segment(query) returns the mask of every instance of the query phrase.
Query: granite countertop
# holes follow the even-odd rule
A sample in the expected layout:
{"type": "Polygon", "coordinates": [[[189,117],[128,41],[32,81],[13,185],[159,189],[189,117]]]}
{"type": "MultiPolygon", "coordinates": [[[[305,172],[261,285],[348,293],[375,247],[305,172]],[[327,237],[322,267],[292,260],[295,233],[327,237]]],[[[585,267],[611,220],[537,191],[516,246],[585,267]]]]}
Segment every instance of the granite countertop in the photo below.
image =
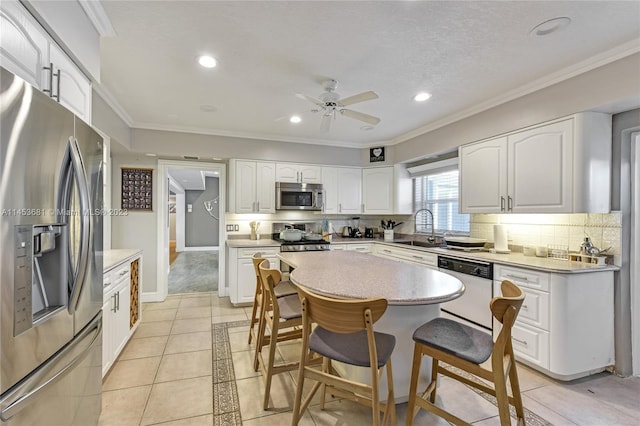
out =
{"type": "MultiPolygon", "coordinates": [[[[471,260],[490,262],[498,264],[529,268],[548,272],[563,273],[582,273],[620,270],[619,266],[611,265],[595,265],[586,263],[549,258],[544,258],[529,256],[525,256],[520,252],[514,252],[506,254],[491,253],[487,251],[465,251],[435,247],[425,247],[405,245],[397,242],[410,240],[412,238],[405,238],[388,241],[381,238],[349,238],[333,234],[331,244],[362,244],[371,243],[389,245],[396,247],[471,260]]],[[[229,247],[239,248],[244,247],[279,246],[280,242],[270,239],[251,240],[247,239],[228,239],[227,243],[229,247]]]]}
{"type": "Polygon", "coordinates": [[[607,271],[617,271],[620,267],[613,265],[595,265],[587,263],[543,257],[525,256],[520,252],[513,252],[505,254],[491,253],[488,251],[465,251],[436,247],[430,248],[426,248],[418,246],[407,246],[379,240],[378,243],[383,244],[389,244],[395,247],[403,247],[421,251],[429,252],[444,256],[489,262],[496,264],[529,268],[543,271],[559,273],[581,273],[607,271]]]}
{"type": "Polygon", "coordinates": [[[310,289],[321,294],[337,297],[359,299],[382,297],[388,300],[390,305],[413,305],[442,303],[463,295],[464,287],[461,281],[447,274],[423,266],[396,261],[353,251],[323,251],[321,252],[285,252],[278,255],[281,260],[295,268],[289,277],[293,283],[310,289]]]}
{"type": "Polygon", "coordinates": [[[120,264],[124,261],[128,259],[136,256],[142,253],[142,249],[113,249],[111,250],[107,250],[103,252],[103,272],[107,272],[120,264]]]}

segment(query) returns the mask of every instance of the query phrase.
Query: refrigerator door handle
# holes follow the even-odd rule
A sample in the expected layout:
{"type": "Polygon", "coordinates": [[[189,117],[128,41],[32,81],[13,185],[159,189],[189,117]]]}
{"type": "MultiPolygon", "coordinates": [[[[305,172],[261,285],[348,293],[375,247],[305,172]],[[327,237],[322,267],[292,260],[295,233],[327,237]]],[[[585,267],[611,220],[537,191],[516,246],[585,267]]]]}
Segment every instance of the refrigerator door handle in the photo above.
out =
{"type": "Polygon", "coordinates": [[[102,310],[88,326],[74,338],[73,343],[66,346],[57,353],[46,363],[34,373],[27,378],[0,400],[0,419],[5,422],[25,408],[37,398],[41,392],[64,377],[82,362],[100,339],[102,328],[102,310]],[[87,339],[91,339],[86,347],[63,367],[52,373],[60,364],[66,362],[73,350],[84,344],[87,339]]]}
{"type": "Polygon", "coordinates": [[[88,267],[92,231],[90,225],[91,208],[88,184],[83,160],[76,139],[72,136],[68,142],[61,170],[58,188],[58,221],[64,223],[68,222],[67,212],[70,207],[70,203],[72,184],[74,180],[78,188],[79,205],[80,231],[78,258],[76,266],[71,264],[73,257],[69,254],[69,264],[72,280],[70,284],[70,294],[67,308],[69,313],[73,314],[76,309],[82,286],[85,280],[88,267]]]}

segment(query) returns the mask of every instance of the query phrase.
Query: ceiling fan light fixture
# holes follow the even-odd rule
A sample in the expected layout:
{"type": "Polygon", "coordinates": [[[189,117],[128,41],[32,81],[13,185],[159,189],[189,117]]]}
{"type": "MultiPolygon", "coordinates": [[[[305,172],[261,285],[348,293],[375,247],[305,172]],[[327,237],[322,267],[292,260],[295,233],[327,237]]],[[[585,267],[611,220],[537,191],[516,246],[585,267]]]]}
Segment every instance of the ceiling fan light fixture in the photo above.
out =
{"type": "Polygon", "coordinates": [[[294,115],[289,118],[290,123],[296,124],[301,122],[302,121],[300,116],[294,115]]]}
{"type": "Polygon", "coordinates": [[[414,100],[417,102],[423,102],[431,98],[432,95],[430,93],[424,92],[420,92],[414,96],[414,100]]]}
{"type": "Polygon", "coordinates": [[[198,58],[198,63],[202,66],[206,68],[212,68],[216,67],[217,63],[217,61],[211,56],[207,55],[203,55],[199,57],[198,58]]]}

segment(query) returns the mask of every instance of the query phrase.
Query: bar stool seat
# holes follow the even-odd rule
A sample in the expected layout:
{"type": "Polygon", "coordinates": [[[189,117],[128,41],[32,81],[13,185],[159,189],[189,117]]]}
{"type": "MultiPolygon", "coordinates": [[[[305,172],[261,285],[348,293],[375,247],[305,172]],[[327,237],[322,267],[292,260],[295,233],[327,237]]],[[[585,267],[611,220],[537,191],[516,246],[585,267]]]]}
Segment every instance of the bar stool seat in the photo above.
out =
{"type": "Polygon", "coordinates": [[[289,320],[297,318],[301,318],[302,312],[300,301],[296,291],[296,294],[279,297],[276,298],[279,309],[280,318],[285,320],[289,320]]]}
{"type": "Polygon", "coordinates": [[[293,295],[297,295],[297,290],[294,284],[287,280],[288,281],[282,281],[274,287],[274,292],[277,298],[293,295]]]}
{"type": "Polygon", "coordinates": [[[475,364],[481,364],[487,360],[491,355],[494,346],[492,337],[488,334],[466,325],[446,318],[436,318],[432,320],[416,329],[413,335],[413,340],[421,344],[430,346],[475,364]]]}
{"type": "MultiPolygon", "coordinates": [[[[325,357],[341,362],[357,366],[366,367],[370,367],[370,359],[368,338],[366,330],[347,334],[340,334],[331,332],[319,326],[312,332],[309,341],[309,348],[313,351],[325,357]]],[[[374,332],[374,337],[377,354],[377,367],[380,368],[386,364],[394,349],[395,345],[395,336],[378,332],[374,332]]]]}

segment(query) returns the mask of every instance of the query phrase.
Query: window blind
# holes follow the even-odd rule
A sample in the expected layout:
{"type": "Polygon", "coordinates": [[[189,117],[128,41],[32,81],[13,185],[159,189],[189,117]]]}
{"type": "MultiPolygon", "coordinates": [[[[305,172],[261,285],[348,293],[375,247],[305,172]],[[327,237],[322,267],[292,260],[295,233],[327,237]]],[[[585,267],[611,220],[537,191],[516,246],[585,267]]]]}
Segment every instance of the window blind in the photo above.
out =
{"type": "MultiPolygon", "coordinates": [[[[433,225],[436,233],[450,232],[469,235],[469,215],[458,213],[458,182],[459,171],[455,170],[435,170],[431,173],[414,178],[414,211],[421,209],[429,209],[433,214],[433,225]]],[[[421,232],[431,233],[431,216],[426,212],[419,212],[416,217],[416,231],[421,232]]]]}

